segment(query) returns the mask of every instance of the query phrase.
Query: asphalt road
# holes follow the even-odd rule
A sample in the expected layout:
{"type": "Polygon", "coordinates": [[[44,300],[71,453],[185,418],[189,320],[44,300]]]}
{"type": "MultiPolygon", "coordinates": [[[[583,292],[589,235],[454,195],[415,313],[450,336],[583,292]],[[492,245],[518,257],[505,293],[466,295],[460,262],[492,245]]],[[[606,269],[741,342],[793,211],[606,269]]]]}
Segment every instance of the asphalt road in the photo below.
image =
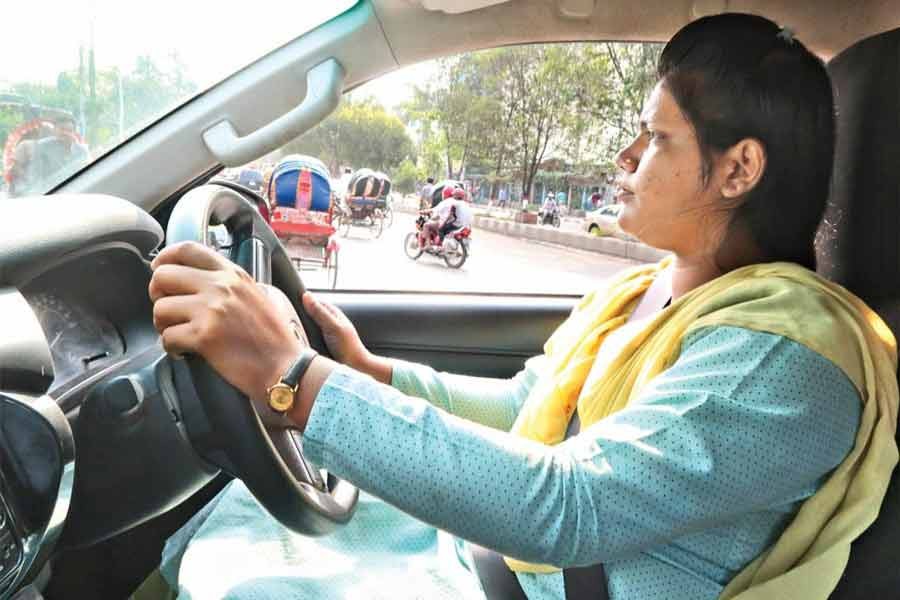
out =
{"type": "MultiPolygon", "coordinates": [[[[406,235],[414,230],[414,217],[410,214],[396,213],[393,225],[385,230],[379,238],[374,238],[372,230],[365,227],[352,227],[347,238],[338,236],[339,250],[337,289],[409,291],[581,294],[597,286],[623,268],[637,263],[631,260],[534,241],[521,239],[476,229],[472,232],[471,255],[460,269],[449,269],[441,258],[425,254],[413,262],[404,253],[403,242],[406,235]]],[[[301,275],[309,289],[324,288],[326,280],[323,273],[303,271],[301,275]]]]}

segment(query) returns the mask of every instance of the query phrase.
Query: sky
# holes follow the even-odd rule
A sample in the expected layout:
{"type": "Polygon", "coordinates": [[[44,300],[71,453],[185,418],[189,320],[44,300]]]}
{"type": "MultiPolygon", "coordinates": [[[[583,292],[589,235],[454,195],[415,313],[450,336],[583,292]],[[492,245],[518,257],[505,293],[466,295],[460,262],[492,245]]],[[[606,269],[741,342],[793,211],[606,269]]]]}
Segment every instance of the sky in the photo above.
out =
{"type": "Polygon", "coordinates": [[[405,67],[371,81],[354,90],[350,95],[354,99],[362,99],[373,95],[389,110],[395,112],[399,105],[412,97],[414,86],[424,84],[435,72],[437,67],[433,60],[405,67]]]}
{"type": "MultiPolygon", "coordinates": [[[[354,0],[301,1],[288,3],[281,0],[253,0],[251,4],[229,0],[155,0],[149,3],[130,0],[51,0],[43,2],[33,0],[3,2],[4,31],[0,38],[0,92],[9,82],[38,81],[52,84],[60,71],[78,69],[79,46],[90,47],[92,38],[97,69],[117,67],[124,71],[131,70],[138,56],[149,54],[162,65],[175,52],[201,90],[207,88],[248,63],[335,15],[354,0]],[[198,24],[204,27],[198,34],[198,24]]],[[[353,96],[373,95],[390,109],[410,96],[411,85],[430,71],[428,66],[419,65],[404,69],[369,83],[353,96]]]]}
{"type": "Polygon", "coordinates": [[[155,0],[151,2],[137,2],[133,0],[54,0],[40,2],[32,1],[3,2],[4,31],[0,38],[0,81],[38,80],[52,83],[60,70],[78,68],[78,46],[89,47],[93,38],[97,66],[101,68],[116,67],[130,69],[139,55],[149,54],[155,57],[167,57],[174,51],[187,66],[192,77],[204,88],[340,12],[344,6],[353,4],[353,0],[307,1],[287,3],[282,0],[253,0],[251,12],[246,2],[198,0],[155,0]]]}

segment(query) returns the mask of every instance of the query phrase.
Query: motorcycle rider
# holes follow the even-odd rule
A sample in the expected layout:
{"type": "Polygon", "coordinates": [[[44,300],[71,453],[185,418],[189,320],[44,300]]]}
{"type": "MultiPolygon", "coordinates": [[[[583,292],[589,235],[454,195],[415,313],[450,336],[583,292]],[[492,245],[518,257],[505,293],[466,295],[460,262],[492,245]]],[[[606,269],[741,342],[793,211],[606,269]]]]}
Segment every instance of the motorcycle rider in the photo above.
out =
{"type": "Polygon", "coordinates": [[[452,231],[471,226],[473,216],[471,207],[469,206],[467,193],[463,189],[446,186],[442,193],[443,200],[429,211],[422,211],[431,213],[431,217],[424,225],[419,235],[420,247],[424,247],[433,239],[437,239],[436,244],[442,244],[445,235],[452,231]]]}
{"type": "Polygon", "coordinates": [[[452,221],[448,219],[445,223],[439,230],[439,239],[441,243],[447,234],[454,230],[470,227],[473,219],[472,209],[469,204],[470,198],[465,190],[460,188],[454,188],[452,194],[453,210],[455,217],[452,221]]]}
{"type": "Polygon", "coordinates": [[[547,222],[548,217],[550,218],[550,222],[552,222],[552,218],[558,213],[559,208],[552,192],[548,192],[539,212],[542,224],[547,222]]]}
{"type": "Polygon", "coordinates": [[[454,189],[447,185],[442,191],[442,201],[433,208],[421,210],[420,213],[428,215],[430,217],[424,224],[418,236],[420,247],[426,247],[432,239],[439,235],[442,228],[448,221],[452,223],[456,218],[456,210],[452,198],[454,189]]]}

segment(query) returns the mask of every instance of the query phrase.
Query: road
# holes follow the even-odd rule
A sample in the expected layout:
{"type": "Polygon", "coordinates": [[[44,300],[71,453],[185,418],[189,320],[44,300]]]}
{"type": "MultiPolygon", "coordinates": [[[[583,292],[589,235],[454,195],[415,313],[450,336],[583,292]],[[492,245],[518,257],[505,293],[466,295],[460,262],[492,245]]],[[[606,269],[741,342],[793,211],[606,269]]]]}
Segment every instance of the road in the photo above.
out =
{"type": "MultiPolygon", "coordinates": [[[[430,291],[575,294],[582,294],[595,287],[622,269],[638,263],[630,260],[534,241],[521,239],[476,229],[473,232],[470,257],[460,269],[449,269],[441,258],[425,254],[413,262],[404,253],[403,242],[406,235],[414,229],[414,218],[412,214],[396,213],[393,226],[385,229],[381,237],[374,240],[371,230],[364,227],[352,227],[347,238],[337,237],[340,244],[337,289],[354,290],[430,291]]],[[[310,290],[326,286],[323,273],[303,271],[301,275],[310,290]]]]}

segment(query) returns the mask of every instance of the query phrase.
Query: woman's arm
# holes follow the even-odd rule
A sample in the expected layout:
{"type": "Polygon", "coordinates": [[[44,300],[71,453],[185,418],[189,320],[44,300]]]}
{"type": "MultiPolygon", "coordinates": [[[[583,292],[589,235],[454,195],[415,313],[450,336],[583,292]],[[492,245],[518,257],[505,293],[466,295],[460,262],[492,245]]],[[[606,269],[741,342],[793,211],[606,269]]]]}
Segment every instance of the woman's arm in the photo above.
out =
{"type": "Polygon", "coordinates": [[[538,372],[544,357],[538,356],[526,362],[525,368],[509,379],[472,377],[436,371],[429,366],[397,360],[393,360],[392,386],[407,395],[422,398],[437,407],[459,417],[496,429],[507,431],[511,428],[521,407],[538,377],[538,372]]]}
{"type": "Polygon", "coordinates": [[[333,371],[317,396],[305,431],[304,448],[311,460],[420,519],[459,536],[519,559],[563,566],[593,564],[736,521],[750,513],[801,499],[810,493],[853,446],[860,411],[857,390],[833,364],[804,347],[779,336],[725,327],[698,331],[685,346],[678,362],[646,388],[637,403],[560,445],[549,447],[469,422],[342,367],[333,371]]]}
{"type": "MultiPolygon", "coordinates": [[[[510,429],[522,405],[537,377],[543,358],[537,357],[530,359],[523,370],[510,379],[501,379],[470,377],[438,372],[427,366],[379,356],[372,353],[363,345],[354,326],[340,309],[309,294],[305,294],[303,300],[305,307],[321,328],[328,347],[337,360],[383,383],[391,385],[407,395],[422,398],[450,413],[487,426],[505,431],[510,429]]],[[[301,388],[305,388],[298,399],[294,419],[301,427],[305,425],[310,405],[335,365],[329,361],[317,360],[304,380],[301,388]]]]}
{"type": "MultiPolygon", "coordinates": [[[[538,356],[527,361],[525,368],[510,379],[501,379],[474,377],[438,372],[428,366],[394,359],[378,359],[390,362],[390,385],[405,395],[425,400],[436,407],[458,417],[495,429],[507,431],[511,428],[523,403],[537,378],[544,356],[538,356]]],[[[339,365],[327,359],[316,358],[301,383],[294,409],[290,417],[302,430],[306,427],[310,410],[332,373],[339,365]]],[[[385,381],[373,377],[377,382],[385,381]]]]}

